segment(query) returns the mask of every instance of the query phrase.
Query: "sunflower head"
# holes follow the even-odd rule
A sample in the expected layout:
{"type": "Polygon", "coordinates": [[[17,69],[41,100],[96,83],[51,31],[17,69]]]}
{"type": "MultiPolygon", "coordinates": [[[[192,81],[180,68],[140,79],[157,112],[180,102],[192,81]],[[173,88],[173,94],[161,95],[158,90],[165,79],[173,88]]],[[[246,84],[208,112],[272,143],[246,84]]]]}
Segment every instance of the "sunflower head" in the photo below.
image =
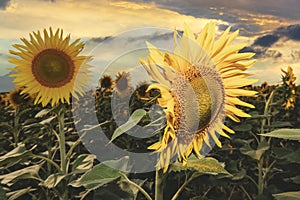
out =
{"type": "Polygon", "coordinates": [[[101,87],[102,88],[107,89],[111,89],[113,85],[113,81],[111,77],[112,76],[106,75],[105,75],[99,80],[101,87]]]}
{"type": "Polygon", "coordinates": [[[0,108],[9,106],[9,101],[8,94],[10,93],[1,93],[0,96],[0,108]]]}
{"type": "Polygon", "coordinates": [[[135,91],[136,95],[138,98],[139,99],[145,98],[149,98],[149,92],[147,92],[147,90],[149,86],[150,85],[146,82],[142,82],[137,85],[137,89],[135,91]]]}
{"type": "Polygon", "coordinates": [[[296,91],[295,93],[296,86],[295,84],[296,78],[293,72],[293,68],[289,66],[288,67],[286,71],[282,69],[281,69],[284,74],[283,76],[282,74],[282,79],[284,91],[284,97],[285,103],[284,101],[283,105],[286,110],[290,109],[294,109],[295,105],[296,95],[296,91]]]}
{"type": "Polygon", "coordinates": [[[285,74],[282,77],[283,84],[285,84],[290,87],[294,85],[296,80],[296,78],[293,72],[293,68],[289,66],[288,67],[286,71],[282,69],[280,70],[285,74]]]}
{"type": "Polygon", "coordinates": [[[78,39],[71,43],[70,42],[70,35],[64,38],[62,29],[57,29],[54,33],[51,28],[48,30],[44,29],[43,34],[39,31],[29,34],[30,39],[21,38],[22,44],[16,44],[12,46],[17,50],[9,50],[12,55],[9,61],[17,67],[8,69],[17,72],[12,75],[16,87],[25,87],[23,92],[35,96],[35,104],[41,103],[45,107],[49,102],[53,106],[59,103],[70,102],[70,96],[72,95],[77,98],[78,94],[82,94],[83,92],[82,88],[87,86],[87,81],[89,78],[89,65],[86,63],[92,59],[86,56],[80,56],[78,55],[85,45],[78,39]]]}
{"type": "Polygon", "coordinates": [[[22,89],[17,89],[19,90],[14,90],[10,91],[9,96],[8,94],[8,99],[11,106],[15,109],[20,106],[26,104],[28,104],[30,102],[31,98],[28,94],[24,93],[22,93],[22,89]]]}
{"type": "Polygon", "coordinates": [[[116,92],[120,97],[124,97],[130,95],[132,91],[132,88],[130,84],[131,78],[130,79],[130,74],[127,72],[119,72],[116,76],[114,88],[116,92]]]}
{"type": "Polygon", "coordinates": [[[177,35],[177,31],[174,32],[175,49],[173,53],[166,52],[162,52],[154,46],[147,42],[150,53],[146,61],[141,58],[141,63],[145,68],[155,83],[149,86],[147,90],[156,89],[160,90],[161,96],[158,100],[159,105],[163,107],[166,115],[167,123],[161,140],[147,147],[160,153],[160,158],[158,163],[158,167],[167,170],[171,159],[177,155],[178,159],[185,165],[189,156],[192,152],[199,158],[204,155],[203,149],[210,148],[215,144],[221,148],[221,143],[218,138],[220,136],[229,137],[224,131],[231,133],[235,132],[223,124],[223,119],[227,116],[236,122],[240,121],[238,117],[251,117],[236,106],[245,106],[253,109],[254,106],[239,99],[238,96],[255,96],[256,91],[246,90],[245,86],[251,85],[257,81],[256,79],[248,79],[249,74],[243,73],[256,61],[251,59],[255,53],[240,53],[239,51],[248,44],[232,44],[232,42],[238,35],[238,31],[231,33],[229,28],[215,41],[215,33],[216,27],[214,23],[208,23],[198,35],[194,34],[186,24],[182,37],[177,35]],[[180,40],[179,45],[177,41],[178,36],[180,40]]]}

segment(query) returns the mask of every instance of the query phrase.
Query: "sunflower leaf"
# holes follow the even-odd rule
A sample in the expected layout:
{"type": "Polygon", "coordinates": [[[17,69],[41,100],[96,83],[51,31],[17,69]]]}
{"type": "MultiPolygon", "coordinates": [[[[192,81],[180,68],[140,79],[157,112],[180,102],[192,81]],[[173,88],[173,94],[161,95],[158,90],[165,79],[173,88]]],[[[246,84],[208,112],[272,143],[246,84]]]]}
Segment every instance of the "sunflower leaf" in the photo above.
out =
{"type": "Polygon", "coordinates": [[[240,148],[240,152],[245,155],[247,155],[253,158],[254,159],[259,160],[265,151],[266,151],[270,148],[270,144],[269,146],[268,142],[264,141],[260,143],[259,144],[257,148],[258,149],[254,149],[249,145],[251,144],[247,144],[240,148]]]}
{"type": "Polygon", "coordinates": [[[34,165],[18,170],[17,170],[7,174],[0,175],[1,183],[6,185],[10,186],[14,184],[16,180],[23,179],[39,179],[39,177],[38,173],[41,166],[39,165],[34,165]]]}
{"type": "Polygon", "coordinates": [[[293,191],[289,192],[286,192],[277,194],[273,194],[274,198],[277,200],[300,200],[300,191],[293,191]]]}
{"type": "Polygon", "coordinates": [[[114,132],[110,141],[110,143],[118,137],[138,124],[140,121],[147,113],[145,110],[141,109],[138,109],[134,111],[126,123],[117,128],[114,132]]]}
{"type": "Polygon", "coordinates": [[[74,181],[72,181],[69,185],[73,186],[74,187],[80,187],[82,186],[86,188],[86,189],[93,190],[98,188],[113,181],[123,177],[126,176],[122,171],[127,171],[128,169],[128,157],[125,157],[118,160],[106,161],[99,164],[95,166],[90,170],[88,171],[78,179],[74,181]]]}
{"type": "Polygon", "coordinates": [[[268,137],[272,137],[284,139],[295,140],[300,141],[300,129],[277,129],[279,130],[275,130],[271,132],[263,134],[260,134],[260,135],[268,137]]]}
{"type": "Polygon", "coordinates": [[[209,174],[213,175],[224,174],[231,174],[226,170],[224,169],[224,165],[214,158],[210,157],[207,157],[199,159],[195,157],[191,157],[185,166],[182,165],[184,164],[177,162],[173,163],[170,168],[170,171],[178,172],[182,171],[189,170],[195,171],[202,174],[209,174]]]}
{"type": "Polygon", "coordinates": [[[0,166],[2,166],[8,163],[13,163],[17,161],[19,161],[23,159],[32,155],[31,148],[31,150],[26,150],[26,148],[24,144],[22,144],[17,147],[4,155],[0,157],[0,166]]]}
{"type": "MultiPolygon", "coordinates": [[[[29,193],[30,192],[35,191],[36,189],[29,187],[25,188],[17,190],[16,190],[12,192],[7,193],[7,196],[10,198],[7,200],[13,200],[17,199],[22,196],[29,193]]],[[[0,199],[2,200],[1,197],[0,199]]]]}
{"type": "Polygon", "coordinates": [[[39,112],[35,115],[35,118],[39,118],[44,116],[51,112],[53,110],[51,109],[45,108],[47,109],[44,109],[39,112]]]}
{"type": "Polygon", "coordinates": [[[44,186],[45,186],[50,189],[56,187],[61,181],[62,180],[66,177],[66,175],[58,173],[54,174],[52,174],[49,176],[47,178],[43,183],[40,184],[44,186]]]}

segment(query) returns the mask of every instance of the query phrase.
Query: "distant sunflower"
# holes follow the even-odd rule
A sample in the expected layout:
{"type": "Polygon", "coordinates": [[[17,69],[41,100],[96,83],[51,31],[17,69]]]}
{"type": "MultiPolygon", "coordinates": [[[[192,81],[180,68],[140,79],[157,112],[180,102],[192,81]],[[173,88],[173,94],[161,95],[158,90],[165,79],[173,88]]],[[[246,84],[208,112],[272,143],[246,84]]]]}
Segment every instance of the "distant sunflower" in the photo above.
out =
{"type": "Polygon", "coordinates": [[[112,76],[106,75],[104,75],[99,81],[102,88],[107,89],[111,89],[113,85],[113,81],[111,77],[112,76]]]}
{"type": "Polygon", "coordinates": [[[128,96],[132,92],[132,88],[130,84],[131,78],[130,79],[130,74],[127,72],[119,72],[116,76],[114,88],[118,95],[122,97],[128,96]]]}
{"type": "Polygon", "coordinates": [[[17,87],[25,87],[23,93],[36,96],[34,103],[36,104],[40,103],[45,107],[49,102],[53,106],[61,102],[70,104],[70,94],[77,98],[78,98],[78,94],[83,95],[83,87],[87,86],[87,81],[89,78],[89,65],[86,63],[91,60],[91,57],[77,55],[82,51],[84,44],[78,39],[71,43],[70,42],[70,35],[64,38],[63,35],[63,30],[57,29],[55,34],[50,27],[48,32],[45,28],[42,35],[40,31],[30,34],[30,41],[24,38],[20,38],[25,45],[17,44],[13,45],[18,51],[11,50],[10,53],[19,57],[20,58],[10,57],[10,62],[16,65],[16,67],[8,69],[17,72],[11,75],[12,76],[17,87]]]}
{"type": "Polygon", "coordinates": [[[162,97],[158,99],[158,103],[163,107],[166,115],[167,123],[161,141],[155,143],[147,148],[160,152],[160,158],[157,167],[162,168],[166,171],[171,159],[177,154],[179,160],[185,165],[190,154],[194,152],[197,157],[202,158],[200,151],[203,146],[203,142],[210,148],[211,138],[217,146],[221,147],[221,143],[218,138],[219,135],[230,138],[223,130],[233,134],[235,132],[223,124],[224,117],[227,116],[236,122],[240,121],[237,117],[251,117],[235,105],[254,108],[254,106],[239,99],[238,96],[255,96],[256,92],[247,90],[240,88],[255,83],[257,80],[245,78],[250,75],[244,73],[256,60],[248,60],[253,57],[255,53],[238,53],[247,44],[231,44],[234,39],[238,36],[238,31],[229,34],[230,28],[225,31],[216,42],[215,39],[215,33],[216,27],[214,23],[208,23],[197,37],[193,33],[188,26],[185,25],[184,32],[180,39],[180,45],[177,44],[176,37],[177,39],[176,30],[174,33],[175,47],[174,54],[161,52],[151,44],[147,43],[150,54],[147,62],[141,58],[142,64],[156,83],[152,84],[147,90],[159,89],[162,97]]]}
{"type": "Polygon", "coordinates": [[[286,71],[282,69],[281,70],[284,74],[282,77],[283,84],[285,89],[285,93],[284,95],[285,101],[283,105],[286,110],[291,109],[293,109],[295,106],[296,94],[295,90],[296,86],[295,84],[296,78],[293,72],[293,68],[289,66],[288,67],[287,71],[286,71]]]}
{"type": "Polygon", "coordinates": [[[8,99],[11,106],[15,109],[21,105],[28,104],[30,100],[31,99],[29,95],[25,93],[25,94],[23,93],[22,95],[22,90],[20,89],[16,89],[18,90],[12,90],[8,95],[8,99]]]}
{"type": "Polygon", "coordinates": [[[146,82],[142,82],[140,83],[139,83],[135,92],[136,92],[136,97],[137,95],[138,99],[149,98],[149,92],[147,90],[149,86],[150,85],[146,82]]]}

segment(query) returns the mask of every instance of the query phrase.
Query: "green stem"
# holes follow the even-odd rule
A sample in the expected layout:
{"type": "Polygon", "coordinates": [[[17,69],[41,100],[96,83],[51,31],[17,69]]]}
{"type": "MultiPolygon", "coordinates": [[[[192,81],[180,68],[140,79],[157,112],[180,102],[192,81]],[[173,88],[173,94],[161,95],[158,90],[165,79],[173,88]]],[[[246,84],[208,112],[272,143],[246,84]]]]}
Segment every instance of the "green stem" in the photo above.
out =
{"type": "Polygon", "coordinates": [[[259,195],[263,194],[264,186],[263,171],[263,158],[262,156],[258,162],[258,195],[259,195]]]}
{"type": "Polygon", "coordinates": [[[59,129],[59,143],[60,151],[61,167],[61,171],[65,174],[67,173],[66,168],[66,150],[65,141],[64,124],[64,107],[62,107],[60,111],[59,109],[58,115],[59,129]]]}
{"type": "MultiPolygon", "coordinates": [[[[57,114],[59,126],[59,138],[58,142],[59,142],[60,155],[61,165],[60,167],[63,174],[63,175],[67,175],[67,171],[66,148],[65,140],[64,125],[65,127],[64,120],[64,114],[65,108],[64,110],[64,105],[62,105],[57,114]]],[[[62,191],[63,193],[61,198],[59,199],[64,200],[68,200],[68,190],[66,185],[64,185],[62,191]]]]}
{"type": "Polygon", "coordinates": [[[249,194],[246,190],[242,185],[238,186],[240,187],[249,200],[252,200],[251,196],[249,194]]]}
{"type": "Polygon", "coordinates": [[[155,200],[163,200],[163,174],[164,176],[162,169],[158,169],[157,167],[156,171],[155,182],[155,200]]]}
{"type": "Polygon", "coordinates": [[[187,178],[181,187],[180,187],[174,195],[171,200],[176,200],[179,196],[179,195],[183,190],[188,183],[189,183],[194,179],[200,176],[202,174],[193,174],[188,180],[187,178]]]}
{"type": "Polygon", "coordinates": [[[152,199],[148,193],[140,186],[134,182],[128,179],[129,178],[125,176],[125,178],[127,182],[128,183],[133,186],[137,188],[146,198],[148,200],[152,200],[152,199]]]}
{"type": "MultiPolygon", "coordinates": [[[[257,185],[258,191],[258,195],[259,195],[263,194],[264,186],[264,178],[263,171],[264,157],[263,154],[257,163],[258,167],[258,181],[257,185]]],[[[265,104],[263,116],[264,115],[266,116],[269,112],[271,102],[272,103],[274,95],[277,90],[278,89],[276,89],[272,91],[265,104]]],[[[266,123],[266,118],[263,118],[262,120],[260,133],[263,134],[264,132],[264,127],[266,123]]],[[[259,144],[260,143],[262,143],[265,139],[265,137],[264,136],[260,136],[259,144]]]]}
{"type": "Polygon", "coordinates": [[[59,165],[58,165],[52,160],[46,157],[38,155],[33,155],[34,158],[39,158],[46,161],[54,166],[57,170],[61,172],[61,169],[59,165]]]}

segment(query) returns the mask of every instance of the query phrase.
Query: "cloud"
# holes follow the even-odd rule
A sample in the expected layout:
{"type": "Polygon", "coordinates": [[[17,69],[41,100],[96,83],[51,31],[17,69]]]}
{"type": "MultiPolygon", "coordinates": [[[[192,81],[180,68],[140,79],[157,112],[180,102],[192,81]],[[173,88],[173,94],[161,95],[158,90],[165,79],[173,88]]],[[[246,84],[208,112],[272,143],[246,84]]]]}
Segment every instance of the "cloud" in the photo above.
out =
{"type": "MultiPolygon", "coordinates": [[[[240,52],[254,52],[256,53],[255,58],[272,58],[276,59],[281,57],[283,53],[280,51],[285,51],[287,50],[282,50],[282,46],[289,40],[294,41],[300,41],[300,24],[293,24],[295,25],[283,26],[278,28],[271,32],[271,33],[261,36],[254,40],[253,44],[241,50],[240,52]]],[[[292,49],[289,55],[293,60],[298,60],[299,56],[298,50],[294,50],[292,49]]]]}
{"type": "Polygon", "coordinates": [[[191,0],[187,1],[177,0],[151,0],[153,1],[145,0],[130,0],[134,2],[154,2],[158,7],[175,11],[185,15],[190,15],[196,17],[203,18],[220,19],[229,23],[234,26],[239,28],[242,35],[249,36],[265,33],[278,27],[287,25],[291,23],[299,22],[300,17],[297,13],[300,6],[300,1],[296,0],[268,0],[260,1],[238,0],[209,0],[211,1],[203,0],[191,0]]]}
{"type": "Polygon", "coordinates": [[[300,41],[300,24],[294,24],[292,25],[287,26],[283,27],[279,27],[276,31],[275,29],[275,34],[277,34],[281,36],[285,36],[290,39],[300,41]]]}
{"type": "Polygon", "coordinates": [[[272,34],[268,34],[258,38],[259,39],[256,39],[253,45],[256,45],[264,47],[269,47],[271,46],[279,40],[280,36],[272,34]]]}
{"type": "MultiPolygon", "coordinates": [[[[162,8],[158,8],[155,3],[136,3],[124,1],[120,2],[105,0],[101,1],[95,0],[88,0],[84,1],[80,0],[58,0],[54,3],[49,1],[33,0],[14,0],[14,5],[9,9],[0,13],[0,19],[7,19],[1,21],[1,37],[6,38],[27,37],[29,32],[39,30],[50,27],[56,28],[61,27],[67,32],[77,37],[95,37],[112,35],[135,28],[148,26],[175,28],[173,27],[183,28],[183,21],[192,26],[196,32],[201,30],[204,25],[211,20],[187,15],[174,11],[162,8]]],[[[220,20],[214,20],[225,25],[227,23],[220,20]]]]}
{"type": "Polygon", "coordinates": [[[13,89],[14,89],[13,78],[9,77],[9,74],[2,76],[0,76],[0,93],[9,91],[13,89]]]}
{"type": "Polygon", "coordinates": [[[1,0],[0,3],[0,9],[4,9],[9,5],[10,1],[11,0],[1,0]]]}

